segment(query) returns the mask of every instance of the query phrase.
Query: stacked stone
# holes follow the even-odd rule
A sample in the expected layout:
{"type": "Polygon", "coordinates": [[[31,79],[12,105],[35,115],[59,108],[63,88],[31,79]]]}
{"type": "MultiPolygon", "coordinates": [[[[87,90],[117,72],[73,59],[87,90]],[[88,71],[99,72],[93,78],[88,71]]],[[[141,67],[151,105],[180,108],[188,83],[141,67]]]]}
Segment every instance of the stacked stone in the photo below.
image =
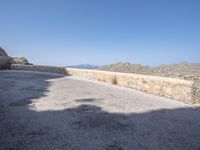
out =
{"type": "Polygon", "coordinates": [[[70,68],[66,68],[66,72],[70,75],[85,77],[110,83],[115,84],[126,87],[135,89],[149,93],[162,96],[167,97],[181,101],[185,103],[191,104],[200,103],[200,90],[199,86],[196,82],[187,80],[172,78],[143,75],[124,73],[120,73],[104,71],[90,70],[78,69],[70,68]]]}
{"type": "Polygon", "coordinates": [[[36,65],[26,65],[16,64],[12,64],[11,67],[12,70],[16,70],[29,71],[45,72],[54,73],[66,74],[65,68],[63,67],[48,66],[36,65]]]}

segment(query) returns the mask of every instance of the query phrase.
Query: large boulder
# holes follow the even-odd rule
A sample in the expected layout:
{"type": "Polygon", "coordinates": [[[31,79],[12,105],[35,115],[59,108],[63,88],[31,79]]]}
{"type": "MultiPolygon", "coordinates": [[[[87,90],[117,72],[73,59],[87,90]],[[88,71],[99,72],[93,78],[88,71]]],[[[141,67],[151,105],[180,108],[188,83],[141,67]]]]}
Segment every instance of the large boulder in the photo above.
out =
{"type": "Polygon", "coordinates": [[[0,70],[5,69],[9,69],[11,64],[11,60],[10,57],[9,57],[4,49],[0,47],[0,70]]]}

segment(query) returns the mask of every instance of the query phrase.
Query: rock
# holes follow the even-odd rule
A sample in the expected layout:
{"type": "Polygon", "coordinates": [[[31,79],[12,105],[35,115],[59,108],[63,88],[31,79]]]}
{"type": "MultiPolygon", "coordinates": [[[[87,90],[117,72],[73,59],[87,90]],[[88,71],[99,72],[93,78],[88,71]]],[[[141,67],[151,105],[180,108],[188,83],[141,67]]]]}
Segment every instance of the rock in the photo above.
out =
{"type": "Polygon", "coordinates": [[[5,69],[9,69],[11,64],[11,61],[10,56],[9,58],[5,50],[0,47],[0,70],[5,69]]]}
{"type": "Polygon", "coordinates": [[[0,56],[0,70],[5,69],[10,69],[11,61],[10,63],[10,58],[5,56],[0,56]]]}
{"type": "Polygon", "coordinates": [[[9,57],[5,50],[4,49],[0,47],[0,70],[5,69],[10,69],[11,64],[20,64],[27,65],[31,65],[25,57],[9,57]]]}
{"type": "Polygon", "coordinates": [[[26,58],[24,57],[12,57],[12,62],[10,63],[15,64],[17,64],[30,65],[30,64],[26,58]]]}
{"type": "Polygon", "coordinates": [[[4,56],[8,57],[7,53],[6,52],[3,48],[0,47],[0,56],[4,56]]]}

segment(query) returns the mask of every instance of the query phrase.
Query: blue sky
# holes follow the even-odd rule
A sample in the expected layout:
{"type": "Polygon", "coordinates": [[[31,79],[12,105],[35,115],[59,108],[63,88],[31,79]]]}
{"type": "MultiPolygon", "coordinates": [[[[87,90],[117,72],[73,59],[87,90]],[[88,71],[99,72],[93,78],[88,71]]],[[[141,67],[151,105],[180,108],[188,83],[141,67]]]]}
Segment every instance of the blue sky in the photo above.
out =
{"type": "Polygon", "coordinates": [[[153,66],[166,63],[176,63],[181,61],[196,62],[200,62],[200,0],[0,0],[0,46],[4,48],[12,56],[24,56],[28,58],[30,62],[37,64],[62,66],[86,63],[97,65],[102,65],[122,61],[153,66]]]}

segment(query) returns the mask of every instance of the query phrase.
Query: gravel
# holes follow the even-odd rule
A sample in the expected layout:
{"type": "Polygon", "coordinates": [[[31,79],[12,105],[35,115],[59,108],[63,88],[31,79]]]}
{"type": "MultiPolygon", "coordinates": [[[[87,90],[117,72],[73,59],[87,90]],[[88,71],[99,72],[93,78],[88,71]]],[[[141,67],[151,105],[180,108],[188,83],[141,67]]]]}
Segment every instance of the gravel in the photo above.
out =
{"type": "Polygon", "coordinates": [[[173,100],[125,88],[96,81],[69,76],[65,76],[57,74],[16,71],[0,71],[0,149],[5,150],[61,150],[65,149],[70,150],[141,150],[200,150],[200,108],[198,105],[194,106],[189,105],[173,100]]]}

